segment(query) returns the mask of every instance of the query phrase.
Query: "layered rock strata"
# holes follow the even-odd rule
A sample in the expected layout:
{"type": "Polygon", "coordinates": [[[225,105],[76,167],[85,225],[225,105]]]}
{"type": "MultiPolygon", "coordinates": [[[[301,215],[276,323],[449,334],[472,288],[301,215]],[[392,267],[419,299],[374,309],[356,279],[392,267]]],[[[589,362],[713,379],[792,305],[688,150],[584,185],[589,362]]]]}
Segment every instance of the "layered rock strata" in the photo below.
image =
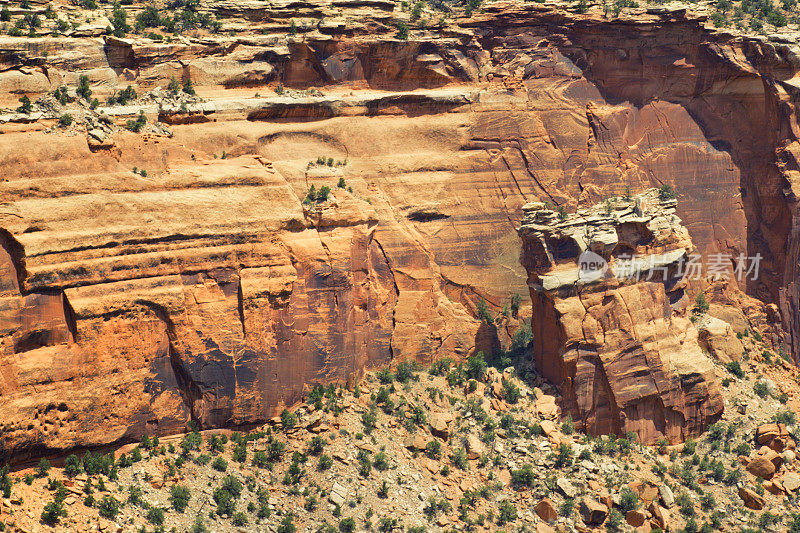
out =
{"type": "Polygon", "coordinates": [[[724,406],[714,368],[698,344],[698,332],[685,315],[688,254],[694,249],[687,231],[675,213],[676,200],[661,200],[656,189],[628,200],[616,198],[570,215],[551,210],[541,203],[526,204],[520,233],[524,248],[522,260],[529,273],[533,311],[534,355],[538,369],[561,389],[566,410],[592,434],[636,432],[642,442],[652,443],[661,438],[675,442],[696,434],[720,418],[724,406]]]}
{"type": "MultiPolygon", "coordinates": [[[[16,458],[173,432],[193,417],[204,426],[245,424],[266,419],[316,381],[340,380],[391,359],[457,357],[498,344],[473,316],[480,297],[497,313],[514,293],[527,294],[517,232],[525,203],[543,200],[572,209],[611,196],[669,183],[679,192],[677,211],[701,254],[763,254],[762,276],[725,292],[726,302],[740,302],[738,288],[772,305],[768,339],[775,347],[784,342],[779,322],[792,333],[785,348],[796,348],[798,335],[797,237],[793,231],[797,180],[797,47],[791,43],[718,31],[683,9],[643,9],[615,20],[557,5],[493,3],[474,15],[423,25],[389,1],[319,1],[305,3],[224,1],[202,6],[219,17],[226,31],[215,35],[194,31],[166,42],[133,35],[123,39],[105,35],[106,20],[76,27],[68,36],[4,37],[0,43],[0,132],[1,266],[0,455],[16,458]],[[86,75],[99,107],[76,101],[64,107],[53,100],[31,113],[14,112],[23,94],[34,100],[65,85],[73,98],[80,75],[86,75]],[[192,82],[200,95],[186,106],[163,94],[171,80],[192,82]],[[332,187],[332,200],[312,205],[302,203],[311,185],[332,187]],[[105,105],[105,98],[131,85],[142,97],[125,105],[105,105]],[[124,129],[142,111],[150,122],[139,135],[124,129]],[[397,38],[397,20],[412,22],[409,40],[397,38]],[[64,112],[76,118],[71,128],[53,128],[64,112]],[[320,156],[338,163],[313,165],[320,156]]],[[[759,311],[724,319],[740,329],[761,327],[759,311]]],[[[639,295],[652,304],[681,296],[669,287],[664,293],[639,295]]],[[[657,423],[677,431],[671,404],[657,423]]],[[[704,424],[682,406],[690,434],[704,424]]]]}

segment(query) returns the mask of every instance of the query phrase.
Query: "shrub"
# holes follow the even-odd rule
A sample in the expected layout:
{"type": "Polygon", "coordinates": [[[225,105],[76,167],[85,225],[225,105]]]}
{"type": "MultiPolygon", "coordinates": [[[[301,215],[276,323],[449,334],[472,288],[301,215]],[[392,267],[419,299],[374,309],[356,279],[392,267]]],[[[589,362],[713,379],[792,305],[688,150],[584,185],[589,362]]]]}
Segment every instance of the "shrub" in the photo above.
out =
{"type": "Polygon", "coordinates": [[[477,380],[481,380],[487,368],[487,363],[486,363],[482,352],[478,352],[477,354],[468,358],[467,361],[465,373],[468,378],[477,380]]]}
{"type": "Polygon", "coordinates": [[[192,95],[196,95],[196,93],[195,89],[194,89],[190,78],[187,78],[182,88],[182,91],[187,94],[192,95]]]}
{"type": "Polygon", "coordinates": [[[488,305],[485,299],[481,298],[478,302],[477,307],[477,318],[481,321],[485,323],[491,323],[492,319],[488,309],[488,305]]]}
{"type": "Polygon", "coordinates": [[[444,375],[449,371],[452,361],[450,358],[443,358],[433,362],[429,370],[429,374],[436,376],[444,375]]]}
{"type": "Polygon", "coordinates": [[[183,513],[188,506],[190,499],[190,492],[189,487],[175,484],[171,486],[169,500],[175,510],[181,513],[183,513]]]}
{"type": "Polygon", "coordinates": [[[413,367],[412,363],[403,361],[398,365],[395,372],[395,378],[398,382],[405,383],[409,381],[413,376],[413,367]]]}
{"type": "Polygon", "coordinates": [[[689,439],[685,441],[681,454],[685,456],[690,456],[695,454],[696,448],[696,443],[693,439],[689,439]]]}
{"type": "Polygon", "coordinates": [[[292,428],[296,425],[297,421],[297,416],[286,409],[285,408],[281,414],[281,424],[284,429],[288,429],[292,428]]]}
{"type": "Polygon", "coordinates": [[[736,469],[730,471],[725,477],[725,483],[729,485],[734,485],[738,483],[741,479],[743,475],[740,469],[736,468],[736,469]]]}
{"type": "Polygon", "coordinates": [[[355,530],[356,524],[354,519],[350,517],[340,520],[338,525],[339,531],[343,533],[353,533],[355,530]]]}
{"type": "Polygon", "coordinates": [[[69,114],[64,114],[59,117],[58,123],[59,127],[65,128],[70,126],[73,122],[73,117],[69,114]]]}
{"type": "Polygon", "coordinates": [[[26,94],[19,99],[20,105],[17,109],[18,112],[26,114],[30,113],[32,109],[32,104],[30,99],[26,94]]]}
{"type": "Polygon", "coordinates": [[[98,505],[99,514],[103,517],[112,520],[114,520],[119,512],[120,508],[120,502],[113,497],[109,495],[105,495],[100,501],[98,505]]]}
{"type": "Polygon", "coordinates": [[[215,489],[212,495],[213,499],[217,506],[216,512],[218,516],[231,515],[236,511],[236,504],[235,499],[231,493],[224,488],[220,487],[220,488],[215,489]]]}
{"type": "Polygon", "coordinates": [[[617,509],[613,509],[609,514],[606,523],[606,530],[611,533],[615,533],[621,530],[621,528],[623,521],[623,517],[621,513],[617,509]]]}
{"type": "Polygon", "coordinates": [[[505,400],[509,403],[513,404],[517,403],[521,395],[520,390],[515,384],[508,380],[504,379],[502,380],[503,390],[503,396],[505,400]]]}
{"type": "Polygon", "coordinates": [[[379,382],[383,384],[387,384],[391,383],[394,379],[394,375],[388,368],[384,368],[376,372],[375,376],[379,381],[379,382]]]}
{"type": "Polygon", "coordinates": [[[156,28],[162,24],[161,16],[157,8],[154,5],[150,4],[145,6],[144,10],[139,13],[136,18],[136,27],[140,29],[147,28],[156,28]]]}
{"type": "Polygon", "coordinates": [[[234,447],[232,454],[232,459],[237,462],[241,463],[245,463],[247,458],[247,449],[245,443],[241,443],[234,447]]]}
{"type": "Polygon", "coordinates": [[[428,458],[432,459],[437,460],[441,458],[441,444],[437,439],[433,439],[427,443],[425,450],[425,454],[428,458]]]}
{"type": "Polygon", "coordinates": [[[507,500],[503,500],[499,505],[498,511],[497,523],[501,526],[516,519],[517,517],[517,511],[516,507],[507,500]]]}
{"type": "Polygon", "coordinates": [[[570,498],[565,498],[564,502],[560,505],[558,510],[558,514],[563,517],[568,518],[572,516],[574,509],[574,499],[570,498]]]}
{"type": "Polygon", "coordinates": [[[515,488],[532,487],[536,476],[531,465],[526,464],[519,469],[511,470],[511,483],[515,488]]]}
{"type": "Polygon", "coordinates": [[[694,308],[694,312],[702,314],[707,313],[709,309],[709,305],[703,292],[697,294],[695,303],[694,308]]]}
{"type": "Polygon", "coordinates": [[[368,452],[364,450],[359,450],[358,454],[359,468],[358,470],[360,475],[364,477],[368,477],[371,471],[372,467],[372,463],[370,460],[368,452]]]}
{"type": "Polygon", "coordinates": [[[79,84],[76,90],[77,95],[83,98],[88,101],[92,95],[92,91],[89,86],[89,81],[88,76],[84,75],[79,75],[79,84]]]}
{"type": "Polygon", "coordinates": [[[131,100],[135,100],[137,97],[137,92],[133,89],[131,85],[129,85],[116,96],[116,102],[121,105],[125,105],[131,100]]]}
{"type": "Polygon", "coordinates": [[[11,492],[12,484],[11,480],[8,475],[9,468],[8,465],[4,465],[0,470],[0,490],[2,493],[3,498],[7,499],[11,497],[11,492]]]}
{"type": "Polygon", "coordinates": [[[677,197],[676,193],[672,186],[668,185],[669,184],[665,184],[660,187],[658,191],[659,199],[663,201],[673,199],[677,197]]]}
{"type": "Polygon", "coordinates": [[[66,517],[67,513],[63,506],[63,503],[59,501],[51,501],[45,505],[40,517],[42,522],[47,525],[53,526],[57,525],[62,517],[66,517]]]}
{"type": "Polygon", "coordinates": [[[387,455],[382,451],[375,455],[373,462],[373,466],[379,471],[386,471],[389,467],[389,463],[387,455]]]}
{"type": "Polygon", "coordinates": [[[726,369],[735,376],[740,379],[744,377],[744,372],[739,361],[733,361],[726,364],[726,369]]]}
{"type": "Polygon", "coordinates": [[[46,477],[50,469],[50,464],[48,460],[43,457],[39,462],[35,470],[35,476],[41,478],[46,477]]]}
{"type": "Polygon", "coordinates": [[[791,425],[795,424],[796,420],[796,416],[794,412],[789,410],[784,411],[779,411],[772,417],[772,421],[778,423],[782,423],[786,425],[791,425]]]}
{"type": "Polygon", "coordinates": [[[294,518],[294,514],[291,512],[285,515],[277,529],[277,533],[296,533],[296,527],[293,522],[294,518]]]}
{"type": "Polygon", "coordinates": [[[398,527],[398,520],[395,518],[380,518],[378,525],[378,530],[382,533],[391,533],[394,529],[398,527]]]}
{"type": "Polygon", "coordinates": [[[320,456],[318,464],[318,470],[323,471],[330,469],[332,466],[333,462],[330,456],[324,454],[320,456]]]}
{"type": "Polygon", "coordinates": [[[137,133],[141,131],[147,123],[147,119],[142,110],[140,112],[136,120],[129,119],[126,123],[126,128],[130,131],[137,133]]]}
{"type": "Polygon", "coordinates": [[[450,458],[453,465],[462,470],[466,470],[468,466],[467,458],[467,454],[464,448],[458,448],[451,454],[450,458]]]}
{"type": "Polygon", "coordinates": [[[629,511],[634,510],[639,507],[639,496],[627,487],[622,490],[620,498],[620,507],[624,515],[629,511]]]}
{"type": "Polygon", "coordinates": [[[408,40],[409,29],[407,24],[403,22],[399,22],[397,25],[397,31],[396,38],[403,40],[408,40]]]}
{"type": "Polygon", "coordinates": [[[766,382],[762,380],[758,380],[753,386],[754,391],[760,398],[764,398],[769,395],[769,391],[768,386],[766,382]]]}
{"type": "Polygon", "coordinates": [[[377,410],[373,404],[369,410],[365,411],[362,415],[361,420],[364,427],[364,433],[370,434],[376,426],[377,420],[377,410]]]}
{"type": "Polygon", "coordinates": [[[575,428],[573,420],[571,416],[572,415],[568,415],[564,421],[561,426],[562,432],[566,435],[570,435],[575,432],[575,428]]]}
{"type": "Polygon", "coordinates": [[[324,440],[319,436],[315,436],[309,441],[308,446],[308,451],[309,455],[319,456],[323,452],[324,448],[324,440]]]}
{"type": "Polygon", "coordinates": [[[220,456],[217,456],[214,460],[212,464],[212,468],[217,471],[221,472],[225,472],[227,470],[228,464],[227,460],[220,456]]]}
{"type": "Polygon", "coordinates": [[[384,499],[388,498],[388,485],[386,481],[384,480],[379,488],[377,492],[377,496],[382,499],[384,499]]]}
{"type": "Polygon", "coordinates": [[[240,527],[244,526],[248,523],[248,519],[245,513],[240,511],[241,512],[235,512],[232,517],[232,524],[235,526],[240,527]]]}
{"type": "Polygon", "coordinates": [[[165,517],[165,514],[163,509],[156,507],[151,507],[147,512],[146,519],[151,523],[155,525],[163,525],[165,517]]]}
{"type": "Polygon", "coordinates": [[[264,451],[256,451],[253,456],[252,465],[258,468],[265,468],[270,462],[267,455],[264,451]]]}
{"type": "Polygon", "coordinates": [[[559,447],[559,451],[557,455],[555,460],[555,464],[556,468],[560,468],[571,465],[573,460],[572,458],[573,454],[571,445],[567,443],[562,443],[559,447]]]}
{"type": "Polygon", "coordinates": [[[226,490],[236,499],[240,498],[244,485],[239,479],[232,475],[228,475],[223,479],[221,487],[226,490]]]}
{"type": "Polygon", "coordinates": [[[267,456],[269,461],[274,463],[280,461],[285,450],[285,443],[281,441],[276,440],[272,439],[269,443],[267,447],[267,456]]]}
{"type": "Polygon", "coordinates": [[[181,86],[179,82],[173,77],[172,77],[168,85],[167,90],[176,95],[180,92],[181,88],[181,86]]]}

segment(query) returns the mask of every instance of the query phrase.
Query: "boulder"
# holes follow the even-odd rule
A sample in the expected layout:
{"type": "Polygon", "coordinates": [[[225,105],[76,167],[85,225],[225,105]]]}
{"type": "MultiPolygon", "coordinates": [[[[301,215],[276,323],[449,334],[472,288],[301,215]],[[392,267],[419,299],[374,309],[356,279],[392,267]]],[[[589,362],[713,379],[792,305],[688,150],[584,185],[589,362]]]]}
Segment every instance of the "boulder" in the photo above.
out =
{"type": "Polygon", "coordinates": [[[648,510],[653,517],[656,522],[657,526],[663,530],[666,530],[666,527],[669,522],[669,511],[666,509],[660,506],[655,502],[650,502],[652,503],[648,506],[648,510]]]}
{"type": "Polygon", "coordinates": [[[432,434],[445,440],[448,440],[450,434],[449,429],[449,424],[452,420],[452,414],[440,412],[434,412],[429,419],[430,429],[432,434]]]}
{"type": "Polygon", "coordinates": [[[757,427],[755,435],[757,444],[762,445],[768,445],[774,438],[786,438],[789,436],[784,424],[778,423],[770,423],[766,424],[763,424],[757,427]]]}
{"type": "Polygon", "coordinates": [[[783,464],[783,457],[777,452],[773,449],[768,447],[763,447],[760,451],[761,456],[772,462],[775,467],[776,471],[780,469],[783,464]]]}
{"type": "Polygon", "coordinates": [[[669,486],[663,484],[659,486],[659,492],[660,500],[664,507],[668,509],[672,507],[675,502],[673,493],[669,486]]]}
{"type": "Polygon", "coordinates": [[[339,483],[338,482],[334,482],[329,495],[329,500],[336,505],[343,506],[347,500],[349,492],[347,488],[339,483]]]}
{"type": "Polygon", "coordinates": [[[645,524],[646,519],[646,515],[642,511],[638,510],[629,510],[626,515],[626,522],[631,526],[637,528],[645,524]]]}
{"type": "Polygon", "coordinates": [[[540,522],[536,524],[535,528],[535,532],[538,533],[556,533],[556,530],[554,529],[549,525],[543,522],[540,522]]]}
{"type": "Polygon", "coordinates": [[[414,434],[407,436],[404,442],[405,447],[413,450],[415,449],[420,451],[426,449],[427,446],[430,439],[423,434],[419,432],[415,432],[414,434]]]}
{"type": "Polygon", "coordinates": [[[551,420],[545,420],[540,423],[540,426],[545,436],[549,437],[553,436],[557,433],[557,429],[555,425],[551,420]]]}
{"type": "Polygon", "coordinates": [[[789,464],[793,463],[796,459],[796,454],[793,450],[789,449],[783,451],[780,455],[782,459],[785,464],[789,464]]]}
{"type": "Polygon", "coordinates": [[[466,439],[466,443],[467,459],[477,459],[486,452],[485,451],[482,441],[474,434],[469,434],[466,439]]]}
{"type": "Polygon", "coordinates": [[[764,456],[756,456],[755,458],[751,459],[747,466],[747,471],[757,477],[764,479],[771,479],[775,472],[775,467],[774,463],[764,456]]]}
{"type": "Polygon", "coordinates": [[[536,399],[535,405],[536,413],[540,416],[546,418],[555,418],[558,416],[559,410],[554,396],[544,394],[536,399]]]}
{"type": "Polygon", "coordinates": [[[546,522],[553,522],[558,519],[558,514],[556,509],[552,501],[548,498],[544,498],[536,504],[534,508],[536,513],[540,518],[546,522]]]}
{"type": "Polygon", "coordinates": [[[744,487],[740,487],[738,491],[738,495],[743,501],[746,507],[753,510],[760,510],[764,508],[765,499],[761,496],[752,490],[748,488],[744,487]]]}
{"type": "Polygon", "coordinates": [[[587,525],[599,525],[604,522],[608,513],[608,507],[592,498],[586,497],[581,499],[579,506],[579,511],[582,518],[587,525]]]}
{"type": "Polygon", "coordinates": [[[562,477],[557,479],[556,483],[557,487],[562,494],[568,498],[574,498],[578,493],[577,488],[566,478],[562,477]]]}
{"type": "Polygon", "coordinates": [[[781,480],[784,489],[789,492],[793,492],[800,488],[800,474],[794,472],[790,472],[783,476],[781,480]]]}

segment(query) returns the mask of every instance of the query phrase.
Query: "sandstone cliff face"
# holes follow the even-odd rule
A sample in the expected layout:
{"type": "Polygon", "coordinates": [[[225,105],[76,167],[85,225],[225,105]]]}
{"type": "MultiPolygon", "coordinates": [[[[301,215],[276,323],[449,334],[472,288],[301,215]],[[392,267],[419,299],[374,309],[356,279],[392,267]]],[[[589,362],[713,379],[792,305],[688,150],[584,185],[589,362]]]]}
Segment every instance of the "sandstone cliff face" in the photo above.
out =
{"type": "Polygon", "coordinates": [[[675,214],[675,200],[661,201],[655,190],[628,200],[614,199],[564,218],[540,203],[527,204],[520,232],[524,246],[523,262],[528,269],[533,305],[534,355],[539,370],[560,388],[568,410],[592,434],[636,432],[641,442],[653,443],[662,437],[674,442],[696,434],[720,418],[724,405],[713,366],[698,346],[698,333],[685,314],[686,260],[693,247],[687,232],[675,214]],[[602,269],[586,266],[589,259],[604,265],[602,269]]]}
{"type": "MultiPolygon", "coordinates": [[[[378,1],[292,4],[230,1],[208,7],[236,32],[160,43],[139,37],[3,38],[0,59],[0,101],[11,108],[22,93],[35,97],[86,75],[99,99],[132,84],[140,92],[190,77],[204,100],[184,111],[151,98],[123,106],[73,106],[69,112],[92,120],[66,131],[50,129],[61,110],[41,115],[2,114],[0,151],[2,336],[0,365],[0,444],[4,454],[16,457],[173,431],[193,417],[206,426],[258,422],[298,397],[308,382],[349,379],[364,367],[404,358],[461,357],[491,341],[472,316],[480,296],[498,310],[513,293],[528,294],[517,232],[524,204],[541,199],[572,208],[668,182],[679,191],[678,213],[701,253],[763,254],[762,277],[742,288],[766,302],[781,303],[781,317],[797,338],[796,308],[793,176],[797,175],[794,108],[796,55],[788,45],[713,32],[681,11],[657,11],[612,21],[538,5],[492,5],[479,15],[413,30],[408,41],[395,38],[395,4],[378,1]],[[140,111],[171,126],[135,134],[120,128],[140,111]],[[333,187],[332,201],[310,207],[302,201],[311,185],[333,187]],[[288,36],[289,18],[304,17],[301,36],[288,36]],[[310,166],[321,155],[347,164],[310,166]],[[289,88],[323,90],[274,94],[278,83],[289,88]],[[111,132],[100,141],[91,133],[96,125],[111,132]],[[335,187],[341,177],[352,191],[335,187]]],[[[593,430],[606,432],[611,421],[652,436],[660,432],[677,439],[677,418],[686,417],[691,434],[713,416],[713,391],[684,398],[669,386],[625,416],[600,414],[593,430]],[[647,412],[660,410],[658,427],[645,427],[647,412]]],[[[614,299],[643,301],[649,310],[667,304],[673,293],[653,287],[620,287],[614,299]]],[[[679,326],[672,342],[692,342],[692,328],[679,326]]],[[[672,318],[653,313],[663,330],[672,318]]],[[[773,323],[772,343],[783,342],[773,323]]]]}

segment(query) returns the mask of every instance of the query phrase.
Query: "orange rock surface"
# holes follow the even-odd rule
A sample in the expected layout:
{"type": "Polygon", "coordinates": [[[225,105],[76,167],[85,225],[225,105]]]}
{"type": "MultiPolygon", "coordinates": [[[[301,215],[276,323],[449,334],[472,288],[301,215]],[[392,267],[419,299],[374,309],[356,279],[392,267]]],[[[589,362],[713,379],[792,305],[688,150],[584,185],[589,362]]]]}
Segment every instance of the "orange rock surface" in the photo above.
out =
{"type": "MultiPolygon", "coordinates": [[[[35,99],[85,75],[100,100],[132,83],[140,93],[190,78],[204,101],[183,112],[155,99],[81,112],[113,133],[98,135],[83,118],[71,130],[51,129],[59,115],[25,116],[11,112],[0,116],[0,241],[0,321],[3,325],[0,366],[0,454],[18,459],[79,446],[94,446],[178,430],[192,417],[206,427],[265,421],[315,382],[351,379],[367,366],[408,358],[425,361],[495,348],[511,331],[490,332],[473,317],[481,296],[497,312],[513,293],[527,295],[527,271],[519,262],[522,206],[535,200],[574,208],[667,182],[678,190],[677,213],[701,254],[762,254],[761,277],[736,286],[774,307],[773,318],[788,327],[788,339],[776,330],[772,342],[797,351],[800,328],[796,265],[800,249],[794,214],[798,181],[795,64],[783,45],[716,31],[680,10],[654,10],[633,19],[609,20],[536,4],[493,4],[441,27],[414,29],[408,42],[397,38],[388,1],[260,5],[230,0],[211,8],[221,18],[260,28],[295,16],[326,17],[326,22],[299,38],[242,31],[159,43],[139,36],[1,38],[0,103],[13,108],[23,93],[35,99]],[[132,134],[122,127],[140,113],[169,127],[132,134]],[[332,187],[331,201],[314,205],[302,203],[311,185],[332,187]],[[322,155],[343,165],[308,165],[322,155]],[[276,95],[280,88],[323,90],[276,95]],[[340,26],[328,9],[350,22],[340,26]]],[[[591,431],[635,430],[647,440],[663,434],[674,440],[700,430],[719,413],[718,399],[697,360],[696,333],[685,318],[669,315],[672,294],[661,283],[614,287],[609,301],[599,293],[561,303],[568,326],[607,321],[608,342],[620,356],[611,372],[625,394],[609,404],[602,375],[573,350],[570,377],[591,431]],[[683,382],[663,373],[667,360],[685,370],[683,382]],[[644,339],[628,351],[626,335],[644,339]]],[[[564,382],[562,343],[539,331],[536,356],[547,376],[564,382]]],[[[534,303],[535,325],[556,324],[556,317],[534,303]]]]}

